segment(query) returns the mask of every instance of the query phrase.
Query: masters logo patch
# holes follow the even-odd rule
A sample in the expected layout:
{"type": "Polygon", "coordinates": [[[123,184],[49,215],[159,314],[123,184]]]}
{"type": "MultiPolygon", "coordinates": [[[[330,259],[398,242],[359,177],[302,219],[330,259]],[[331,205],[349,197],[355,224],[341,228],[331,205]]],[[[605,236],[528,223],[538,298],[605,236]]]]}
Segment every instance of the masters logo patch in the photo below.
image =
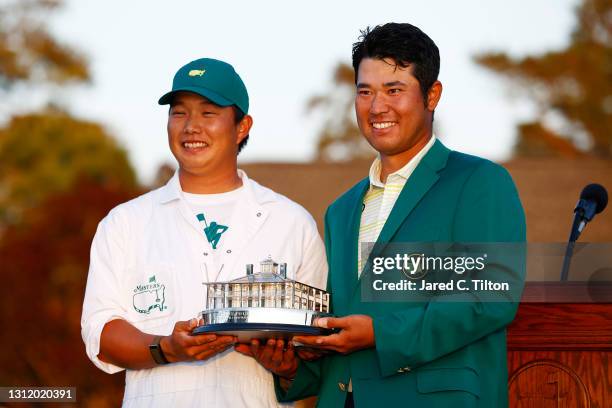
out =
{"type": "Polygon", "coordinates": [[[193,69],[195,70],[190,70],[188,74],[191,77],[197,76],[201,76],[206,72],[203,68],[203,70],[197,70],[193,69]]]}
{"type": "Polygon", "coordinates": [[[156,276],[149,277],[148,284],[139,284],[133,291],[133,306],[136,311],[143,314],[150,314],[157,309],[160,313],[161,312],[167,309],[165,294],[165,284],[156,282],[156,276]]]}

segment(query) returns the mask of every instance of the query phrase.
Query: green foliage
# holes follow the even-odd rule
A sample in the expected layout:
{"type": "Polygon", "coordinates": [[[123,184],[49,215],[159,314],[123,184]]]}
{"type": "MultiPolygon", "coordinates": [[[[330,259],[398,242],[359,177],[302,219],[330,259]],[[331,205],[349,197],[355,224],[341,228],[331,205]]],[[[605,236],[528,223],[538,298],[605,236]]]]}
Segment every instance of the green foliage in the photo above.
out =
{"type": "Polygon", "coordinates": [[[607,158],[612,158],[612,57],[612,0],[586,0],[576,9],[577,24],[567,48],[559,51],[552,51],[540,55],[514,59],[503,53],[487,53],[475,57],[478,63],[506,77],[525,91],[538,103],[540,114],[536,121],[519,125],[519,140],[516,153],[524,155],[543,155],[574,156],[582,153],[576,146],[580,133],[587,133],[590,144],[585,153],[607,158]],[[560,130],[547,128],[543,122],[544,117],[551,114],[564,118],[565,126],[560,130]]]}
{"type": "Polygon", "coordinates": [[[125,151],[106,132],[101,125],[76,119],[61,111],[49,109],[43,112],[13,117],[6,127],[0,129],[0,209],[0,225],[21,222],[24,209],[34,207],[51,194],[69,190],[80,177],[86,177],[102,185],[133,189],[136,185],[135,175],[125,151]]]}
{"type": "MultiPolygon", "coordinates": [[[[135,186],[135,176],[126,154],[106,132],[101,125],[73,118],[67,113],[51,107],[39,112],[13,117],[0,131],[0,238],[7,225],[21,223],[23,211],[36,206],[51,194],[64,192],[70,189],[78,178],[85,177],[102,185],[130,188],[135,186]]],[[[15,91],[14,86],[18,84],[26,84],[34,88],[51,83],[60,84],[89,81],[89,72],[85,58],[72,48],[60,43],[50,34],[46,23],[51,12],[62,6],[62,0],[8,0],[0,3],[0,89],[7,93],[15,91]]]]}
{"type": "Polygon", "coordinates": [[[60,7],[62,3],[60,0],[11,0],[3,2],[0,6],[0,88],[9,89],[17,83],[53,83],[62,84],[72,81],[81,82],[90,80],[86,60],[82,55],[70,47],[59,42],[49,34],[46,24],[46,20],[50,12],[60,7]]]}

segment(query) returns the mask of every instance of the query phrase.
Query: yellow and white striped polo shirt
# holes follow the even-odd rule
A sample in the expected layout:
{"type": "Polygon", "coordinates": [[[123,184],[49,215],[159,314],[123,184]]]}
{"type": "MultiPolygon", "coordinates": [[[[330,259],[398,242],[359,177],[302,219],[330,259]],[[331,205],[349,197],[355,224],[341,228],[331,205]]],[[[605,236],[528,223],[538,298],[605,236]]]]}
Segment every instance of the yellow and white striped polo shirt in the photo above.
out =
{"type": "Polygon", "coordinates": [[[427,144],[403,167],[387,177],[386,183],[382,183],[380,179],[381,167],[380,156],[375,159],[370,168],[369,174],[370,186],[363,200],[363,208],[361,217],[358,244],[358,276],[360,275],[366,260],[371,250],[371,246],[367,247],[361,243],[375,243],[396,201],[408,179],[419,163],[435,142],[435,136],[432,136],[427,144]]]}

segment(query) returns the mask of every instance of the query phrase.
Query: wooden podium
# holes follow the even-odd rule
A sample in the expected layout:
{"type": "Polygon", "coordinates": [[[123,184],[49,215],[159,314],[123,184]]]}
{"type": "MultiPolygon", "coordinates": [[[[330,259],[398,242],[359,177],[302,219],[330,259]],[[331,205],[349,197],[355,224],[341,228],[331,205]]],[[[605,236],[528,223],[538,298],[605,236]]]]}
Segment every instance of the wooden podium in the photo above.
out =
{"type": "Polygon", "coordinates": [[[556,282],[536,283],[527,281],[516,319],[507,329],[509,384],[509,406],[515,408],[612,408],[612,369],[608,366],[612,359],[612,282],[592,283],[556,282]]]}

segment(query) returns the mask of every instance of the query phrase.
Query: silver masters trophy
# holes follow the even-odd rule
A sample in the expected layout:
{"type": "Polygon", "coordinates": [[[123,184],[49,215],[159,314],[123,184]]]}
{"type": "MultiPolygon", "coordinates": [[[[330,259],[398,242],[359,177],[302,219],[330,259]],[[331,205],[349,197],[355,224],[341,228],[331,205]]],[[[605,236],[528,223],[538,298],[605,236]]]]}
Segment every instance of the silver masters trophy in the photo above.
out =
{"type": "Polygon", "coordinates": [[[212,333],[236,336],[239,342],[248,342],[252,339],[282,338],[288,339],[295,335],[322,335],[331,334],[331,330],[313,326],[315,318],[329,315],[330,295],[325,291],[287,278],[287,263],[277,264],[270,256],[260,263],[260,272],[254,273],[252,264],[246,264],[246,276],[227,282],[205,283],[207,297],[206,308],[201,314],[204,324],[193,330],[193,334],[212,333]]]}

